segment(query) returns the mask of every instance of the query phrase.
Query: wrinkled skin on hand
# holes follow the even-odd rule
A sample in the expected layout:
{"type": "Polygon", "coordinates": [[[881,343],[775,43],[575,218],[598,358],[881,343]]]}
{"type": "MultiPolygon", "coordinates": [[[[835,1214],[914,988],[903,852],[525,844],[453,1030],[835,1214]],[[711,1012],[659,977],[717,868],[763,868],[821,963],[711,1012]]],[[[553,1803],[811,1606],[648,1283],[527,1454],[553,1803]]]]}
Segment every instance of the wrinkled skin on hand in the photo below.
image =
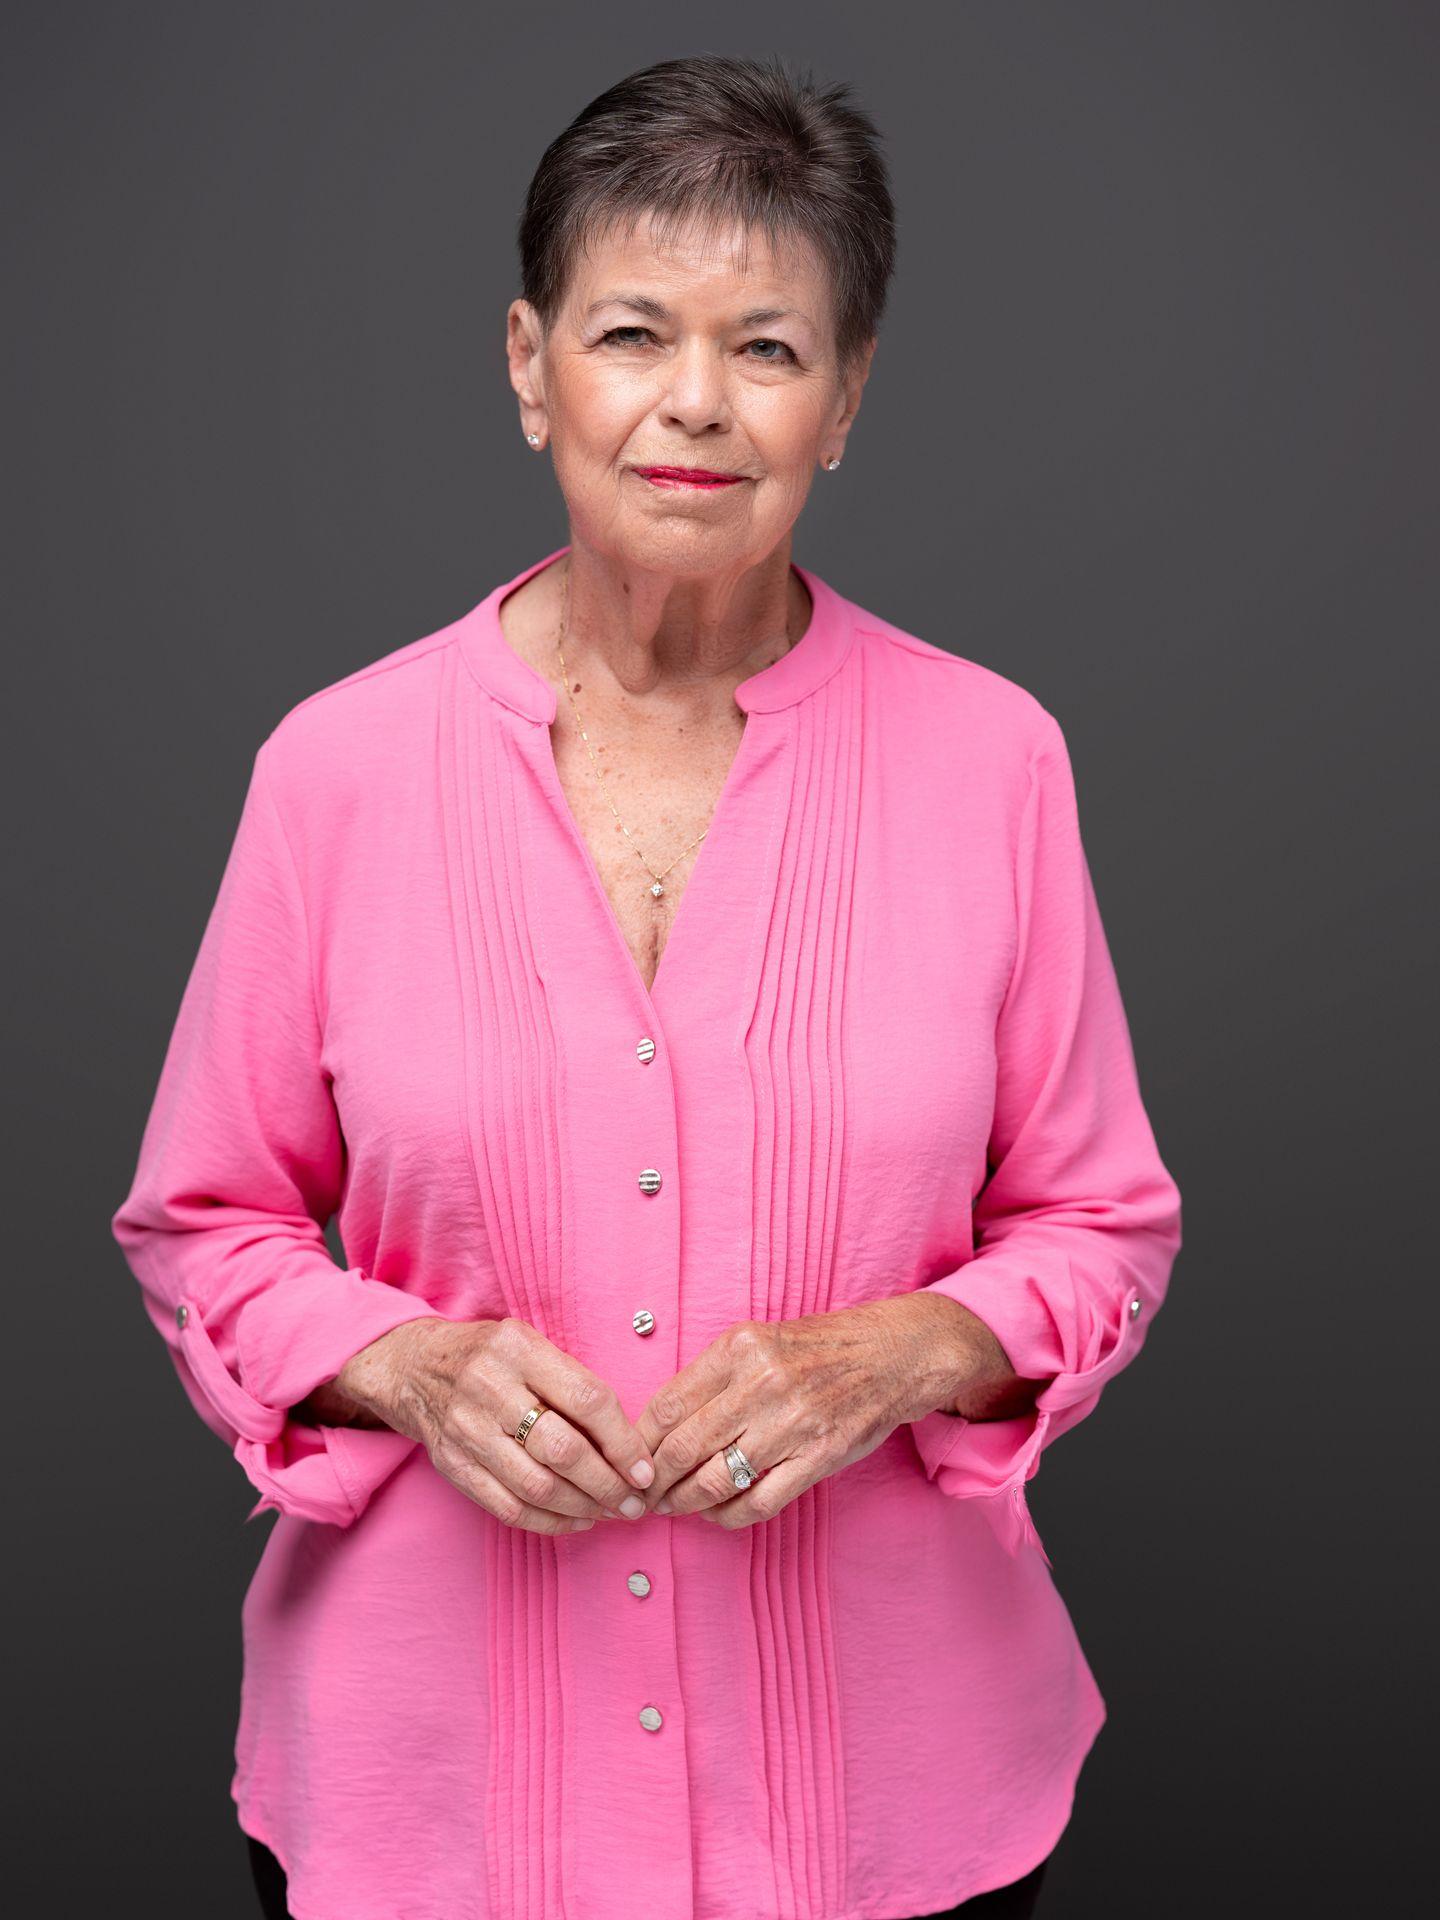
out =
{"type": "Polygon", "coordinates": [[[1029,1404],[1036,1383],[1017,1379],[999,1342],[984,1323],[948,1296],[922,1291],[772,1323],[741,1321],[725,1331],[657,1391],[632,1427],[610,1385],[520,1320],[457,1323],[428,1319],[407,1323],[369,1346],[295,1411],[328,1424],[387,1426],[424,1441],[438,1470],[508,1525],[555,1532],[654,1510],[691,1514],[732,1528],[772,1517],[811,1484],[872,1452],[897,1426],[939,1409],[979,1418],[1006,1417],[1029,1404]],[[736,1440],[760,1476],[749,1489],[737,1492],[722,1454],[736,1440]],[[523,1449],[512,1438],[520,1414],[536,1400],[547,1407],[523,1449]]]}
{"type": "Polygon", "coordinates": [[[741,1321],[725,1331],[653,1396],[635,1424],[657,1470],[645,1502],[653,1510],[696,1514],[729,1528],[772,1518],[804,1489],[872,1452],[900,1424],[954,1403],[961,1392],[988,1399],[1015,1377],[999,1344],[979,1320],[946,1296],[921,1292],[776,1322],[741,1321]],[[760,1477],[748,1489],[736,1491],[723,1455],[730,1443],[737,1442],[760,1477]]]}

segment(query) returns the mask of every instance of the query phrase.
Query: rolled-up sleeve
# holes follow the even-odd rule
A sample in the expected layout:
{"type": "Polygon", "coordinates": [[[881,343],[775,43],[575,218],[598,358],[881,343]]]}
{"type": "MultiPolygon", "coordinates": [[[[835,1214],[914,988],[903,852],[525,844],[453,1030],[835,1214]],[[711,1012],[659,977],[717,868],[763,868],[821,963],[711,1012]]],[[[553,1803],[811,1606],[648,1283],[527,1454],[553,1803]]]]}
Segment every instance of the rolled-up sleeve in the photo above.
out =
{"type": "Polygon", "coordinates": [[[236,835],[170,1037],[128,1195],[112,1217],[111,1228],[196,1412],[229,1447],[261,1497],[247,1518],[268,1510],[349,1527],[416,1442],[387,1429],[317,1427],[292,1418],[291,1409],[365,1347],[402,1323],[441,1314],[420,1295],[334,1262],[323,1236],[342,1189],[345,1147],[321,1052],[306,906],[271,782],[267,741],[256,754],[236,835]]]}
{"type": "Polygon", "coordinates": [[[1043,738],[1031,757],[1015,865],[1017,942],[1011,980],[996,1024],[997,1081],[986,1179],[974,1207],[974,1256],[927,1286],[962,1303],[994,1332],[1017,1375],[1043,1383],[1030,1413],[992,1422],[936,1411],[913,1424],[914,1438],[927,1474],[946,1495],[980,1499],[1011,1553],[1028,1539],[1050,1564],[1029,1512],[1025,1490],[1047,1446],[1094,1411],[1106,1383],[1135,1359],[1166,1293],[1181,1239],[1180,1193],[1161,1159],[1141,1095],[1129,1030],[1081,838],[1073,773],[1063,731],[1048,713],[1043,738]]]}

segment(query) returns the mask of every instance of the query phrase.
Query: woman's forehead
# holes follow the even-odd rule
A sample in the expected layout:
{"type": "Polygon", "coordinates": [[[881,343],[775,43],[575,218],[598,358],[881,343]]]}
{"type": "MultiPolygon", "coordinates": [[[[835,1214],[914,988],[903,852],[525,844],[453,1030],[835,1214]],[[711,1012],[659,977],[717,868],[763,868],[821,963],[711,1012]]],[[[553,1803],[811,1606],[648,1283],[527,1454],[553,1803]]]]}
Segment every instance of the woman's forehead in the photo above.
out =
{"type": "Polygon", "coordinates": [[[692,224],[657,236],[646,216],[632,228],[588,236],[576,259],[570,292],[571,302],[584,318],[605,302],[624,303],[663,319],[671,300],[703,294],[745,305],[739,317],[757,325],[791,312],[814,326],[821,323],[826,281],[820,261],[808,244],[798,238],[773,245],[765,229],[736,226],[722,230],[692,224]]]}

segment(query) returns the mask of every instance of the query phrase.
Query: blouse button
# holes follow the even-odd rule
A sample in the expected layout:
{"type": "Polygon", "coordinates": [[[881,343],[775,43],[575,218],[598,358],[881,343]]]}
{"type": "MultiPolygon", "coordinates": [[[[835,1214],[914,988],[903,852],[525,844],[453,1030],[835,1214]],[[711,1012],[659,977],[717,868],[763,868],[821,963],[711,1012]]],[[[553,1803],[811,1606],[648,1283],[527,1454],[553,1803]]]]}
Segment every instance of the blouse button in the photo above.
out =
{"type": "Polygon", "coordinates": [[[636,1312],[632,1318],[632,1328],[641,1336],[648,1335],[653,1331],[655,1324],[654,1316],[649,1310],[641,1309],[636,1312]]]}
{"type": "Polygon", "coordinates": [[[651,1168],[643,1169],[638,1178],[641,1189],[649,1195],[660,1191],[663,1179],[657,1169],[651,1168]]]}
{"type": "Polygon", "coordinates": [[[182,1304],[176,1309],[176,1317],[177,1325],[182,1329],[186,1326],[188,1319],[188,1308],[182,1304]]]}
{"type": "Polygon", "coordinates": [[[627,1579],[627,1585],[631,1593],[639,1597],[646,1597],[651,1592],[651,1583],[647,1575],[638,1571],[629,1575],[627,1579]]]}
{"type": "Polygon", "coordinates": [[[651,1732],[659,1729],[663,1722],[663,1716],[658,1708],[648,1705],[641,1709],[638,1716],[642,1726],[651,1732]]]}
{"type": "Polygon", "coordinates": [[[647,1064],[653,1059],[655,1052],[655,1044],[652,1038],[645,1036],[638,1042],[636,1051],[639,1059],[642,1063],[647,1064]]]}

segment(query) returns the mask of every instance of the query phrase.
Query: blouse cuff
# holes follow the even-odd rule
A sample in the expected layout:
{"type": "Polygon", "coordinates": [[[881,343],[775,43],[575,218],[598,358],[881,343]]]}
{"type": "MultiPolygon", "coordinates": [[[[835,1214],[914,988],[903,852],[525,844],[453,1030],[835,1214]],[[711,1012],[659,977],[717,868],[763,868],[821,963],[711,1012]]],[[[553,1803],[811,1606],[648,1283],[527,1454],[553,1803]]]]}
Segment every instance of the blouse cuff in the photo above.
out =
{"type": "Polygon", "coordinates": [[[1116,1313],[1089,1313],[1084,1342],[1065,1340],[1063,1345],[1076,1348],[1076,1365],[1054,1368],[1057,1339],[1054,1319],[999,1260],[975,1260],[923,1290],[945,1292],[983,1320],[999,1340],[1019,1377],[1045,1381],[1026,1413],[1000,1420],[977,1420],[937,1410],[912,1423],[914,1441],[926,1474],[948,1497],[979,1501],[1002,1545],[1013,1557],[1027,1542],[1038,1550],[1048,1567],[1052,1565],[1030,1514],[1026,1486],[1038,1470],[1043,1449],[1093,1411],[1109,1378],[1130,1363],[1142,1344],[1143,1289],[1133,1283],[1125,1290],[1116,1313]]]}
{"type": "Polygon", "coordinates": [[[176,1308],[177,1357],[205,1400],[208,1423],[230,1441],[237,1461],[262,1497],[245,1518],[270,1510],[347,1527],[361,1516],[374,1493],[417,1443],[388,1429],[314,1426],[292,1418],[291,1409],[319,1385],[335,1377],[350,1358],[400,1324],[437,1315],[431,1304],[408,1292],[332,1266],[329,1277],[294,1276],[245,1303],[236,1320],[234,1372],[223,1363],[197,1300],[183,1295],[176,1308]]]}

